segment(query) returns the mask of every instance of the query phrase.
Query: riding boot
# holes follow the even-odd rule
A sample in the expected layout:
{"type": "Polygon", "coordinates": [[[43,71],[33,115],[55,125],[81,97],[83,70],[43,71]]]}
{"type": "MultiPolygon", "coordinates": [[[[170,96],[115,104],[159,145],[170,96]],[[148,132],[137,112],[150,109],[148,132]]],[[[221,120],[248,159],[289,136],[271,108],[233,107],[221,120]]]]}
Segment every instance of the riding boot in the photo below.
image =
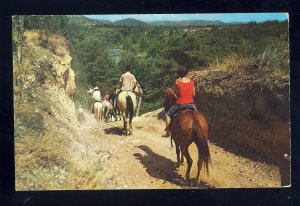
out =
{"type": "Polygon", "coordinates": [[[170,137],[171,134],[170,133],[169,127],[167,127],[166,126],[165,131],[162,135],[162,137],[170,137]]]}

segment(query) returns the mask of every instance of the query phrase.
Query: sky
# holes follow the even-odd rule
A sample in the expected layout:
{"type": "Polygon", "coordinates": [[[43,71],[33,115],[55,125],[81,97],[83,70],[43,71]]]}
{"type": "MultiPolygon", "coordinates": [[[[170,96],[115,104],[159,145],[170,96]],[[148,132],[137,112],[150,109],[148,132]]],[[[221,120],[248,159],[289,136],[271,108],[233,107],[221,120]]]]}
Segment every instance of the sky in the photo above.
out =
{"type": "Polygon", "coordinates": [[[270,20],[277,20],[282,21],[288,19],[288,13],[212,13],[210,14],[143,14],[109,15],[83,15],[89,18],[103,20],[109,20],[113,22],[119,20],[130,18],[134,18],[141,21],[147,22],[167,20],[173,21],[186,20],[219,20],[225,23],[232,22],[249,22],[251,21],[262,22],[270,20]]]}

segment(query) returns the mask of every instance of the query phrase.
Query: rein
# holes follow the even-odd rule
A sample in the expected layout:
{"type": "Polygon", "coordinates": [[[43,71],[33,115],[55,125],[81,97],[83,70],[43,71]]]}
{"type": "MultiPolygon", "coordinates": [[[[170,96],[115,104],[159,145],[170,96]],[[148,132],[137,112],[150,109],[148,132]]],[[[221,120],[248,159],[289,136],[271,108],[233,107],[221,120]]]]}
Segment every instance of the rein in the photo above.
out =
{"type": "MultiPolygon", "coordinates": [[[[174,91],[170,88],[166,88],[165,92],[166,91],[169,95],[170,93],[177,101],[178,97],[174,91]]],[[[171,147],[173,148],[173,141],[172,134],[170,139],[171,143],[171,147]]],[[[170,127],[173,125],[174,121],[171,121],[169,128],[170,127]]],[[[170,101],[170,98],[168,98],[169,100],[167,101],[170,101]]]]}
{"type": "Polygon", "coordinates": [[[168,89],[172,96],[173,95],[177,100],[178,98],[178,97],[174,91],[170,88],[168,89]]]}

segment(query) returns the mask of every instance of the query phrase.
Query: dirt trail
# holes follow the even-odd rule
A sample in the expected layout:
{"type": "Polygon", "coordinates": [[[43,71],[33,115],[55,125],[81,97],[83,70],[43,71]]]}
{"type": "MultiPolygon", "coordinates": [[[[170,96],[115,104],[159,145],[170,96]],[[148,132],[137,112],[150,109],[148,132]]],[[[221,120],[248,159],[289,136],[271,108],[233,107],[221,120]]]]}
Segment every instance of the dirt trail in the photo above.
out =
{"type": "MultiPolygon", "coordinates": [[[[197,149],[193,143],[190,147],[191,156],[194,161],[191,172],[191,182],[188,184],[184,179],[186,168],[186,164],[177,169],[175,165],[176,159],[175,147],[171,148],[170,139],[161,137],[162,132],[164,128],[164,122],[156,117],[159,111],[156,111],[133,119],[133,135],[129,136],[122,136],[122,129],[123,121],[117,121],[106,123],[102,122],[97,125],[95,120],[91,114],[85,113],[86,122],[77,128],[80,135],[76,136],[72,142],[72,147],[77,151],[72,158],[82,161],[83,166],[87,167],[91,164],[98,164],[99,166],[96,172],[97,183],[92,184],[89,189],[171,189],[192,188],[195,180],[197,168],[197,149]]],[[[210,167],[210,174],[208,177],[202,169],[201,176],[201,184],[200,188],[237,188],[280,187],[280,178],[278,168],[273,165],[254,161],[228,152],[211,142],[209,144],[213,163],[213,167],[210,167]]]]}

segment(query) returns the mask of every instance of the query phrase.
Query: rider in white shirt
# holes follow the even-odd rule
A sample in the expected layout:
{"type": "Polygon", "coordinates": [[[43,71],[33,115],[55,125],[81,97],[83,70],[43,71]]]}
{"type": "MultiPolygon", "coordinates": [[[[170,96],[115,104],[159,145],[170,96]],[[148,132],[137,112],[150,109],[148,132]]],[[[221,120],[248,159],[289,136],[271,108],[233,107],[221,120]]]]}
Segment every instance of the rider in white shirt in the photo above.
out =
{"type": "Polygon", "coordinates": [[[101,101],[101,93],[98,87],[95,87],[93,92],[92,97],[94,101],[92,105],[91,112],[92,113],[94,113],[94,103],[98,101],[101,101]]]}
{"type": "Polygon", "coordinates": [[[95,87],[94,90],[92,98],[96,101],[101,101],[101,95],[100,91],[98,87],[95,87]]]}

